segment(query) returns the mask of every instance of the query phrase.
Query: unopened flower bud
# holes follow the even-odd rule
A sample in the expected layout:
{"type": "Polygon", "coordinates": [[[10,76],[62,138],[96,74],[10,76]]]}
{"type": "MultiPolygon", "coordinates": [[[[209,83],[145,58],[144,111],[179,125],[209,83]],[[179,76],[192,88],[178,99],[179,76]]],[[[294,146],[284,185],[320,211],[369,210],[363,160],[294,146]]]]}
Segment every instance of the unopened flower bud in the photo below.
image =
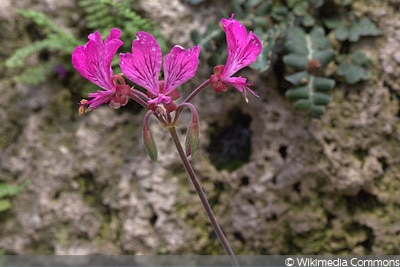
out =
{"type": "Polygon", "coordinates": [[[198,147],[199,141],[199,126],[198,122],[196,123],[191,122],[188,129],[185,144],[186,152],[186,156],[189,156],[194,154],[198,147]]]}
{"type": "Polygon", "coordinates": [[[150,116],[145,116],[143,124],[142,135],[143,141],[148,155],[153,162],[155,162],[157,161],[158,153],[157,147],[150,129],[148,126],[148,117],[150,116]]]}
{"type": "Polygon", "coordinates": [[[199,121],[197,112],[195,108],[193,108],[195,107],[191,108],[192,114],[192,119],[189,125],[185,142],[186,157],[194,154],[198,147],[199,141],[199,121]]]}

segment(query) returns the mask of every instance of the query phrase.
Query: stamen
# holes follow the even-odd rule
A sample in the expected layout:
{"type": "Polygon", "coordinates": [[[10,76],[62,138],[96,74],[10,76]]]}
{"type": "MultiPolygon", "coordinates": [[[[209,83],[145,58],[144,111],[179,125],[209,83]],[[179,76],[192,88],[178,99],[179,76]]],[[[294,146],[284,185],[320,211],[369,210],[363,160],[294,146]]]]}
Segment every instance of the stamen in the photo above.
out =
{"type": "Polygon", "coordinates": [[[78,110],[79,114],[80,115],[84,115],[82,114],[86,113],[85,109],[84,105],[85,106],[88,101],[89,100],[83,99],[81,100],[80,101],[80,106],[78,110]]]}

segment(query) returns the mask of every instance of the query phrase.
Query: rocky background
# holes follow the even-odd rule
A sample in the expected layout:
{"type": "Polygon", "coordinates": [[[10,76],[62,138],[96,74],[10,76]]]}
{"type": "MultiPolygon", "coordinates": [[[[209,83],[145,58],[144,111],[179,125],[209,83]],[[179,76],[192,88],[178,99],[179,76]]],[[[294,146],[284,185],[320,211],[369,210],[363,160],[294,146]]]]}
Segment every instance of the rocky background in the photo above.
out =
{"type": "MultiPolygon", "coordinates": [[[[374,59],[373,78],[368,82],[353,86],[340,86],[335,89],[326,114],[319,120],[308,119],[294,109],[279,90],[281,84],[274,73],[260,76],[250,70],[246,74],[253,81],[260,98],[250,97],[249,105],[245,103],[241,94],[232,89],[224,94],[217,95],[210,89],[201,93],[194,103],[198,106],[201,122],[201,143],[197,155],[191,160],[220,222],[237,254],[400,254],[400,224],[400,145],[399,99],[400,95],[400,2],[395,0],[360,1],[356,7],[370,15],[384,33],[380,38],[363,40],[358,45],[374,59]],[[241,164],[221,165],[233,143],[245,151],[241,164]]],[[[75,1],[36,0],[32,1],[1,0],[0,8],[0,182],[17,183],[30,180],[29,186],[12,199],[12,209],[0,214],[0,250],[7,254],[217,254],[223,253],[168,135],[155,121],[152,126],[160,154],[158,162],[153,164],[146,155],[141,139],[141,123],[144,113],[133,104],[129,107],[116,111],[105,106],[82,117],[77,114],[78,96],[71,94],[71,88],[55,78],[39,86],[30,86],[12,81],[12,70],[5,68],[3,62],[16,48],[29,45],[31,26],[12,11],[14,7],[27,7],[45,12],[61,26],[72,32],[78,31],[80,16],[75,1]]],[[[141,1],[140,6],[154,20],[171,43],[190,46],[190,29],[206,27],[205,21],[215,21],[219,9],[229,7],[220,0],[193,7],[179,0],[165,1],[141,1]]],[[[193,86],[209,76],[212,70],[203,62],[193,86]]],[[[77,74],[69,74],[69,79],[81,79],[77,74]]],[[[182,123],[182,137],[186,134],[182,123]]]]}

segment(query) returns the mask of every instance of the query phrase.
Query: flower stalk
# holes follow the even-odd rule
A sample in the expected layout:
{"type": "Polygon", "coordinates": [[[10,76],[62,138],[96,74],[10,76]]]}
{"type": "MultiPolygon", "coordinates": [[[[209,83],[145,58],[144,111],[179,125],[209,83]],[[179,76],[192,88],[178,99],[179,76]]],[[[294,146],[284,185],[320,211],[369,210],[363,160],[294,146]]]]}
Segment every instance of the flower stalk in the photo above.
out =
{"type": "Polygon", "coordinates": [[[203,82],[194,90],[192,92],[183,102],[189,102],[199,93],[210,84],[210,80],[208,79],[203,82]]]}
{"type": "Polygon", "coordinates": [[[227,37],[228,55],[225,65],[216,66],[213,74],[196,88],[180,103],[174,103],[181,97],[177,88],[195,76],[198,66],[200,50],[200,46],[196,46],[186,49],[178,45],[174,46],[168,54],[163,57],[161,49],[156,39],[149,33],[140,31],[135,34],[137,38],[133,40],[131,52],[119,53],[121,73],[114,75],[111,65],[112,58],[123,43],[120,39],[122,32],[116,28],[111,29],[109,34],[103,42],[99,32],[91,33],[86,44],[75,48],[72,54],[72,63],[75,69],[86,79],[102,88],[94,93],[88,93],[89,100],[81,99],[79,110],[80,114],[91,111],[103,104],[108,103],[111,108],[118,109],[126,105],[130,98],[148,110],[144,117],[142,132],[143,141],[148,154],[152,161],[157,161],[158,154],[157,147],[149,126],[149,120],[152,114],[157,118],[163,128],[168,129],[175,145],[181,160],[199,197],[214,230],[233,266],[239,266],[237,259],[217,220],[190,162],[187,158],[194,154],[199,144],[199,117],[195,106],[190,102],[209,85],[218,93],[224,92],[231,86],[243,93],[245,101],[248,102],[247,91],[256,96],[258,95],[249,88],[252,84],[246,78],[233,76],[236,72],[253,63],[261,52],[262,44],[255,34],[247,31],[243,25],[234,19],[234,14],[228,19],[222,19],[221,23],[227,37]],[[176,131],[176,127],[180,114],[184,108],[189,108],[192,118],[187,128],[187,133],[184,151],[176,131]],[[124,77],[143,88],[145,92],[130,86],[126,83],[124,77]],[[163,80],[159,80],[161,69],[163,70],[163,80]]]}
{"type": "Polygon", "coordinates": [[[176,131],[176,127],[170,127],[168,129],[176,147],[176,148],[184,166],[197,193],[206,212],[211,224],[227,255],[228,255],[233,266],[239,266],[237,259],[229,243],[218,222],[203,190],[201,186],[200,182],[195,173],[187,157],[186,156],[176,131]]]}
{"type": "Polygon", "coordinates": [[[145,147],[150,158],[153,162],[157,162],[158,152],[157,147],[150,129],[149,126],[149,122],[148,124],[149,119],[153,112],[149,111],[144,116],[142,131],[142,136],[145,147]]]}

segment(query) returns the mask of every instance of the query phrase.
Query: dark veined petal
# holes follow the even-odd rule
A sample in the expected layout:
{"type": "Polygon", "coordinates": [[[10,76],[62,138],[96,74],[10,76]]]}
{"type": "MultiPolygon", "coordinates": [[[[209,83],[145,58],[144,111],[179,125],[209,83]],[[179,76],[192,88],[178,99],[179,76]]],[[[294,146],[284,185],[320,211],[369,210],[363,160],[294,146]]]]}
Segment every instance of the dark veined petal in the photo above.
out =
{"type": "Polygon", "coordinates": [[[234,74],[241,69],[255,62],[258,56],[262,50],[262,44],[259,39],[254,33],[250,32],[247,34],[246,28],[241,23],[234,19],[233,16],[229,19],[222,19],[221,22],[226,35],[228,51],[227,61],[226,62],[224,71],[221,75],[230,76],[234,74]]]}
{"type": "Polygon", "coordinates": [[[144,32],[137,32],[137,38],[132,43],[132,53],[120,53],[120,66],[122,71],[127,78],[133,82],[143,87],[148,90],[153,94],[157,95],[159,88],[159,82],[158,77],[160,72],[162,61],[162,54],[161,49],[156,39],[151,34],[144,32]]]}
{"type": "Polygon", "coordinates": [[[88,36],[89,41],[83,46],[76,47],[72,53],[72,63],[74,67],[81,75],[83,77],[100,87],[106,90],[112,90],[114,89],[112,81],[113,72],[111,68],[111,62],[117,50],[123,43],[120,39],[121,33],[120,29],[112,28],[109,35],[103,43],[100,33],[98,32],[93,33],[88,36]]]}
{"type": "Polygon", "coordinates": [[[198,66],[198,59],[200,51],[200,46],[192,47],[186,50],[180,46],[176,45],[172,49],[170,53],[165,56],[164,61],[164,73],[165,83],[164,92],[168,95],[171,91],[175,89],[182,84],[193,78],[197,70],[198,66]]]}

